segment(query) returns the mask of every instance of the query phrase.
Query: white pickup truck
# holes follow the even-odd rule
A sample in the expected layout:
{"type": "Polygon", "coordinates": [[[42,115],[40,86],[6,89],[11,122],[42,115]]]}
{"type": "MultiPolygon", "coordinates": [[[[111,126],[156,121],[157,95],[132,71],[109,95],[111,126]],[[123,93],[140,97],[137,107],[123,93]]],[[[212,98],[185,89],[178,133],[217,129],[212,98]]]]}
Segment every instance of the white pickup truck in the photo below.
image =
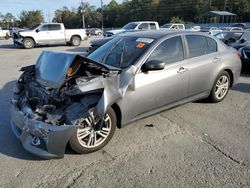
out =
{"type": "Polygon", "coordinates": [[[0,38],[10,39],[8,38],[10,38],[10,34],[9,30],[2,30],[1,26],[0,29],[0,38]]]}
{"type": "Polygon", "coordinates": [[[19,31],[19,32],[13,34],[14,45],[20,45],[27,49],[30,49],[38,45],[46,45],[65,44],[69,44],[73,46],[79,46],[82,40],[84,40],[87,38],[86,31],[85,29],[65,29],[64,24],[60,23],[44,23],[37,25],[28,30],[19,31]]]}
{"type": "Polygon", "coordinates": [[[115,30],[110,30],[106,32],[105,32],[104,36],[107,37],[111,37],[111,36],[124,31],[129,30],[157,30],[159,29],[159,25],[158,22],[150,21],[138,21],[134,22],[131,22],[127,24],[123,27],[121,29],[115,30]]]}

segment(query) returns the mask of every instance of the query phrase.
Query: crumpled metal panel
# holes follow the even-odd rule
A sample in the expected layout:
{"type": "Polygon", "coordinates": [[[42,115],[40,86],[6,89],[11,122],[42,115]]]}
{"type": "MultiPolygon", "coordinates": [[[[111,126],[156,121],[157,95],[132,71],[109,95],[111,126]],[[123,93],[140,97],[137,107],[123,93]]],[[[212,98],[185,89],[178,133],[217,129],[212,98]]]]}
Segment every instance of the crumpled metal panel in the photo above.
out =
{"type": "MultiPolygon", "coordinates": [[[[96,107],[96,112],[98,116],[102,119],[106,112],[107,108],[120,99],[123,98],[128,87],[131,83],[133,79],[137,69],[133,64],[131,67],[125,70],[118,74],[118,69],[113,67],[111,68],[105,65],[98,63],[92,61],[86,58],[82,57],[84,61],[85,60],[105,69],[107,71],[114,70],[115,72],[110,74],[108,77],[100,76],[92,79],[88,81],[81,81],[81,78],[77,80],[77,88],[82,94],[102,89],[103,91],[102,96],[99,101],[96,107]]],[[[37,62],[36,67],[36,79],[40,84],[50,88],[58,88],[64,83],[67,70],[78,55],[44,51],[40,56],[37,62]]]]}
{"type": "Polygon", "coordinates": [[[120,99],[124,97],[125,94],[127,89],[131,84],[132,82],[137,69],[136,67],[132,65],[129,69],[123,71],[119,74],[110,75],[109,77],[101,77],[94,79],[96,81],[86,82],[79,82],[78,87],[80,91],[84,93],[96,90],[103,89],[103,91],[102,96],[97,105],[95,109],[96,112],[100,119],[103,119],[104,116],[108,107],[110,106],[120,99]]]}
{"type": "Polygon", "coordinates": [[[73,62],[77,55],[75,54],[69,54],[54,52],[44,51],[39,57],[36,64],[36,78],[37,82],[44,86],[51,88],[56,88],[60,87],[63,83],[66,75],[66,73],[72,62],[73,62]]]}

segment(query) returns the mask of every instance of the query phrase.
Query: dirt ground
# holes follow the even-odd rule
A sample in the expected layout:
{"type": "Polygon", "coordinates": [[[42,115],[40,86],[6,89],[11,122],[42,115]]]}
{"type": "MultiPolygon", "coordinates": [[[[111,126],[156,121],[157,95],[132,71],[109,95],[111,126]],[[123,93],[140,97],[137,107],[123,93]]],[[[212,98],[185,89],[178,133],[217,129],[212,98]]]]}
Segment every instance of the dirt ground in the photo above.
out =
{"type": "Polygon", "coordinates": [[[142,120],[136,122],[116,131],[115,135],[109,144],[100,151],[86,155],[78,155],[67,149],[64,159],[50,160],[43,160],[32,155],[25,151],[11,132],[9,107],[13,84],[20,74],[19,70],[22,66],[34,64],[38,56],[43,50],[56,51],[62,51],[72,53],[83,53],[88,45],[88,41],[82,42],[80,47],[59,46],[49,47],[41,47],[29,50],[14,47],[11,40],[0,40],[0,170],[0,187],[97,187],[199,187],[250,187],[250,71],[244,71],[237,85],[232,88],[224,101],[217,104],[212,104],[204,102],[197,102],[189,103],[142,120]],[[145,126],[153,123],[153,127],[145,126]]]}

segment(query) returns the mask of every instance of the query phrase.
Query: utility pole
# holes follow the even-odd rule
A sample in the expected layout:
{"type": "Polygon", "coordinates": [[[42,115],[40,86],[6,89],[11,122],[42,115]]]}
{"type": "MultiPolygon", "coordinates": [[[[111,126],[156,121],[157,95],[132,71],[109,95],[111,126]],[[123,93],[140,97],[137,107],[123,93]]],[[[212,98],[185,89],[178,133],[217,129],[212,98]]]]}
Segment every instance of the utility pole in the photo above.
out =
{"type": "Polygon", "coordinates": [[[102,21],[102,31],[104,34],[104,25],[103,12],[103,0],[101,0],[101,7],[102,21]]]}
{"type": "Polygon", "coordinates": [[[48,10],[48,20],[50,24],[50,12],[48,10]]]}
{"type": "Polygon", "coordinates": [[[85,12],[83,5],[83,0],[81,0],[81,10],[82,16],[83,28],[85,29],[86,28],[85,25],[85,14],[84,16],[85,12]]]}
{"type": "Polygon", "coordinates": [[[224,12],[226,10],[227,4],[227,0],[225,0],[224,5],[224,12]]]}

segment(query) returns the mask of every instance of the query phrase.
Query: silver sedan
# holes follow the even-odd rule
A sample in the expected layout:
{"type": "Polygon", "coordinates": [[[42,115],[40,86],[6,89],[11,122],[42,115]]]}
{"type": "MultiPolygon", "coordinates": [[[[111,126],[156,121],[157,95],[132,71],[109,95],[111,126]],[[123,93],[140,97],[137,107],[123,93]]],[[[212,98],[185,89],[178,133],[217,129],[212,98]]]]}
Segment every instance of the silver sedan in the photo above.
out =
{"type": "Polygon", "coordinates": [[[241,71],[241,62],[237,51],[224,45],[221,41],[208,35],[196,32],[174,31],[144,31],[119,36],[108,42],[87,57],[71,54],[43,52],[35,65],[22,68],[24,72],[15,87],[11,110],[12,118],[12,130],[21,141],[25,149],[34,154],[46,158],[63,157],[67,142],[77,153],[87,153],[96,151],[105,146],[114,134],[116,127],[120,128],[136,120],[162,111],[175,106],[200,99],[207,98],[212,102],[220,102],[225,98],[231,86],[236,83],[241,71]]]}

